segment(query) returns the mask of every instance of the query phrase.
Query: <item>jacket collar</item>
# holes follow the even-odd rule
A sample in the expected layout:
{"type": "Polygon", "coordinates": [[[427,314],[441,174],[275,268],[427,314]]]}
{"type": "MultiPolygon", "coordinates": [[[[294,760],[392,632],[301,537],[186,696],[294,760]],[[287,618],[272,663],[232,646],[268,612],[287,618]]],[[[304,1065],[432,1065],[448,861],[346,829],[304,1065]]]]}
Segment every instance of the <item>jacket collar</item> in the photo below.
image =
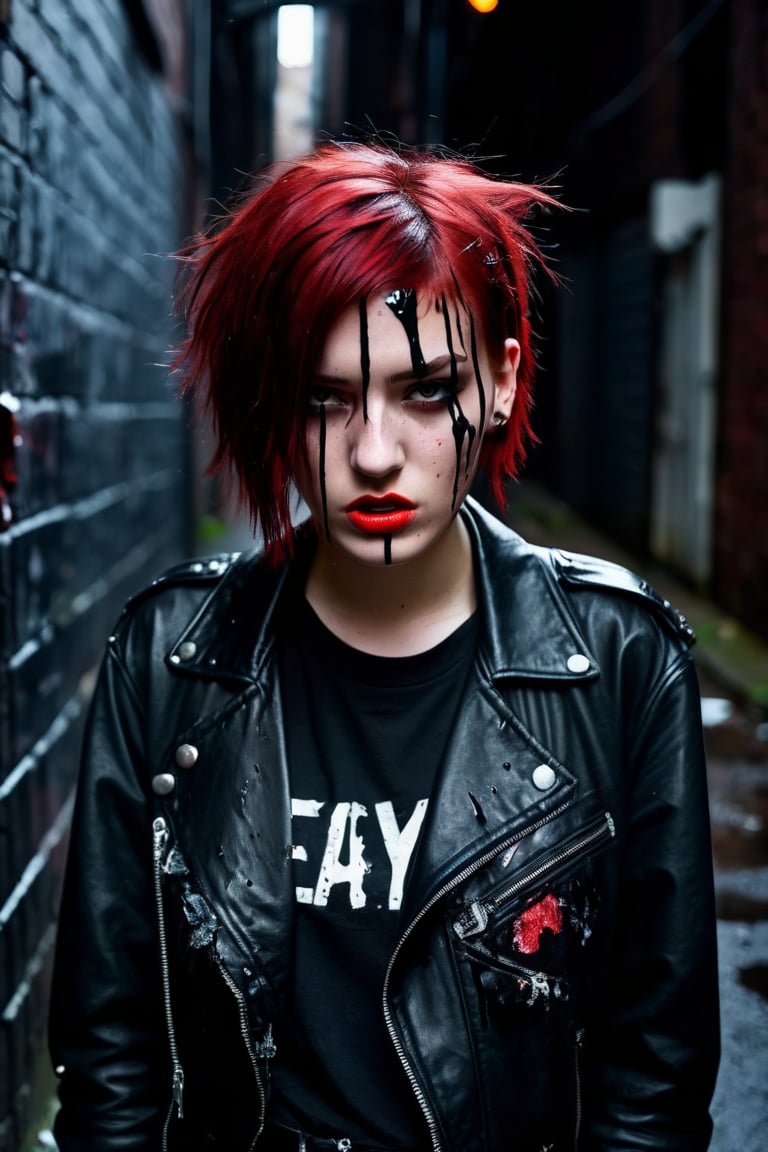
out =
{"type": "Polygon", "coordinates": [[[463,511],[475,553],[479,601],[484,611],[484,651],[492,679],[517,678],[569,681],[592,679],[599,674],[598,664],[588,647],[559,582],[553,555],[546,549],[533,547],[471,499],[466,501],[463,511]]]}
{"type": "MultiPolygon", "coordinates": [[[[473,544],[479,601],[484,619],[481,656],[492,679],[515,678],[571,682],[594,678],[599,672],[597,662],[587,646],[558,579],[556,566],[549,551],[531,546],[470,498],[461,510],[473,544]]],[[[298,530],[294,560],[276,567],[268,564],[259,548],[237,556],[167,653],[166,662],[180,673],[251,683],[259,680],[274,642],[277,618],[291,600],[288,591],[302,589],[313,552],[312,533],[306,528],[298,530]]]]}

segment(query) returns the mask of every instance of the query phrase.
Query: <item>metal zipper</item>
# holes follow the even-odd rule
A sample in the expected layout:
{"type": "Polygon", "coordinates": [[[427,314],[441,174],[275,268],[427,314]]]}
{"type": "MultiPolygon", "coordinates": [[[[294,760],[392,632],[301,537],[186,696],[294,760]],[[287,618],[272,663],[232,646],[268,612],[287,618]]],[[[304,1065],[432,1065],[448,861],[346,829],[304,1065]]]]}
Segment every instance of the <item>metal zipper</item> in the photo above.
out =
{"type": "Polygon", "coordinates": [[[508,885],[491,899],[473,901],[468,910],[454,925],[457,935],[463,940],[483,932],[487,926],[489,918],[502,906],[526,887],[540,879],[545,874],[580,854],[605,836],[615,837],[615,824],[610,813],[606,811],[601,818],[600,825],[508,885]]]}
{"type": "MultiPolygon", "coordinates": [[[[259,1121],[255,1137],[249,1147],[248,1152],[252,1152],[262,1132],[265,1120],[266,1100],[264,1087],[252,1043],[248,1021],[246,1004],[242,993],[226,969],[218,954],[214,950],[214,959],[224,981],[230,991],[233,995],[237,1004],[241,1035],[253,1069],[258,1092],[259,1114],[259,1121]]],[[[267,1058],[274,1053],[274,1046],[271,1039],[271,1028],[269,1028],[265,1042],[265,1054],[267,1058]]]]}
{"type": "MultiPolygon", "coordinates": [[[[167,1152],[167,1137],[174,1106],[177,1110],[179,1119],[183,1119],[183,1103],[184,1071],[179,1059],[171,1008],[169,968],[164,911],[162,900],[161,880],[163,851],[169,835],[166,820],[159,816],[153,823],[154,885],[159,932],[164,1001],[173,1074],[172,1079],[172,1100],[164,1126],[162,1140],[162,1151],[167,1152]]],[[[252,1152],[263,1128],[265,1111],[265,1092],[251,1040],[247,1019],[247,1011],[243,995],[230,976],[218,955],[214,951],[214,959],[224,981],[236,1000],[241,1034],[253,1069],[259,1096],[259,1127],[248,1150],[252,1152]]],[[[275,1053],[269,1028],[264,1043],[264,1054],[266,1059],[275,1053]]]]}
{"type": "Polygon", "coordinates": [[[163,1152],[167,1150],[168,1131],[175,1107],[179,1119],[183,1119],[183,1100],[184,1078],[183,1068],[179,1059],[172,1013],[168,954],[161,879],[163,850],[169,835],[165,818],[159,817],[153,821],[153,869],[154,889],[159,938],[163,993],[169,1048],[172,1066],[172,1076],[171,1101],[163,1128],[162,1141],[163,1152]]]}
{"type": "Polygon", "coordinates": [[[395,963],[404,943],[417,925],[443,896],[462,883],[481,867],[520,840],[544,826],[569,807],[571,800],[569,799],[548,814],[485,853],[458,873],[449,881],[437,890],[403,932],[390,958],[386,971],[383,988],[383,1013],[387,1029],[399,1059],[427,1123],[434,1152],[441,1152],[441,1144],[438,1133],[438,1125],[407,1058],[403,1044],[395,1028],[388,1000],[389,983],[395,963]]]}
{"type": "Polygon", "coordinates": [[[575,1037],[574,1057],[575,1083],[575,1097],[574,1152],[578,1152],[582,1115],[581,1061],[581,1053],[584,1037],[584,1029],[578,1028],[575,1037]]]}
{"type": "MultiPolygon", "coordinates": [[[[515,963],[505,967],[505,971],[512,970],[517,977],[527,980],[531,987],[531,993],[528,1003],[532,1005],[540,995],[548,998],[551,992],[557,1000],[567,998],[567,993],[563,991],[566,982],[560,978],[547,973],[532,969],[520,964],[515,963]]],[[[472,946],[474,951],[487,959],[489,963],[498,965],[498,959],[491,950],[481,943],[476,943],[472,946]]]]}

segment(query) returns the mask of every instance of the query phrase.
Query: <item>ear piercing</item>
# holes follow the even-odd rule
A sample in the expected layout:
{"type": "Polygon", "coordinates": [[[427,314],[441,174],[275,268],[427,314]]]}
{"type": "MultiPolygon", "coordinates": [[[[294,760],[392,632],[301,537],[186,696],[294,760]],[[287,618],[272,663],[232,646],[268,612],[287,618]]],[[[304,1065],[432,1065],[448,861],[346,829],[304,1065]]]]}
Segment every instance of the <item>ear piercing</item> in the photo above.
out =
{"type": "Polygon", "coordinates": [[[493,425],[500,428],[504,426],[508,422],[508,417],[501,412],[494,412],[492,416],[492,421],[493,425]]]}

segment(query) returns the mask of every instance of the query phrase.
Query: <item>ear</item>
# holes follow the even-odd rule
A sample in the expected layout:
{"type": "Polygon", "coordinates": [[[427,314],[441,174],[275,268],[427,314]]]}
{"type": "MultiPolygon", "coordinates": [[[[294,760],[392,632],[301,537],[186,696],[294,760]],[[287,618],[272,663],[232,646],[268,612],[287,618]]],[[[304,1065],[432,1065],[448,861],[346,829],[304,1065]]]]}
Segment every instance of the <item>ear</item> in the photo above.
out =
{"type": "Polygon", "coordinates": [[[504,417],[505,421],[509,419],[514,403],[517,384],[517,374],[520,358],[520,346],[517,340],[509,338],[504,341],[504,349],[501,363],[494,374],[495,390],[493,408],[493,413],[504,417]]]}

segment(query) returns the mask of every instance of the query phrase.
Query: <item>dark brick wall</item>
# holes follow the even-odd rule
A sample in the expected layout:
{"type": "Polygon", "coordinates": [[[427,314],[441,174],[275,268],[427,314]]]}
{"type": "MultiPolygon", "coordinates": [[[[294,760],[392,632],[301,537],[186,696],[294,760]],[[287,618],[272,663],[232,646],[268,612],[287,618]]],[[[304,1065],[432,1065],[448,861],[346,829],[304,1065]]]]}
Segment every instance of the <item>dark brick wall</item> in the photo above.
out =
{"type": "Polygon", "coordinates": [[[144,5],[113,0],[4,0],[0,30],[0,451],[5,507],[0,552],[0,1149],[18,1149],[35,1114],[36,1072],[43,1040],[54,922],[84,709],[93,668],[109,629],[127,595],[188,549],[184,536],[188,485],[183,417],[158,365],[172,336],[168,317],[173,265],[158,255],[177,248],[186,230],[186,170],[178,110],[180,94],[151,39],[154,15],[182,43],[181,2],[166,0],[144,5]]]}
{"type": "Polygon", "coordinates": [[[717,593],[722,603],[760,634],[768,639],[768,596],[765,591],[768,566],[768,394],[765,369],[768,362],[768,10],[757,0],[732,0],[732,51],[729,74],[729,147],[724,186],[723,233],[723,374],[719,420],[719,453],[715,564],[717,593]]]}

